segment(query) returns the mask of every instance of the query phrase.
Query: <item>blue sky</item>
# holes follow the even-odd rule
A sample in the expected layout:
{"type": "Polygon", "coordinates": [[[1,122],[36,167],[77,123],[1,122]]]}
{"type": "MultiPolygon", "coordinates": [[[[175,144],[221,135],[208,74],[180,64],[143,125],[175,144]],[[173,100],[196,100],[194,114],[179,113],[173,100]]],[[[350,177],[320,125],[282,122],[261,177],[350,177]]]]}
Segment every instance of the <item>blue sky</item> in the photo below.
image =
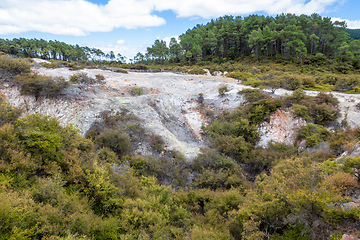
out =
{"type": "Polygon", "coordinates": [[[147,46],[151,46],[156,39],[164,39],[168,42],[171,37],[180,35],[197,24],[204,24],[213,19],[225,15],[238,15],[245,16],[252,14],[274,15],[283,13],[310,14],[316,12],[323,16],[330,17],[336,20],[343,20],[347,22],[349,28],[360,28],[360,0],[0,0],[0,37],[9,39],[21,37],[63,41],[67,43],[99,48],[106,52],[111,50],[131,58],[139,51],[144,53],[147,46]]]}

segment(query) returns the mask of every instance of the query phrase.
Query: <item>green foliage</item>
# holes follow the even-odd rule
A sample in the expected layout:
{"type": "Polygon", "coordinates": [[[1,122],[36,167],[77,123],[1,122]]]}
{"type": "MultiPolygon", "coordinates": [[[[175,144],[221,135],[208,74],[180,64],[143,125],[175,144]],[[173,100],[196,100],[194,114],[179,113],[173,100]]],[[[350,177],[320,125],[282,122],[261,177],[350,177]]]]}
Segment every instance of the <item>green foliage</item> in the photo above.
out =
{"type": "Polygon", "coordinates": [[[21,94],[35,96],[36,99],[41,98],[39,97],[55,98],[59,97],[64,89],[68,87],[69,83],[65,79],[61,77],[55,77],[36,75],[37,74],[30,75],[24,74],[26,75],[18,75],[14,80],[20,87],[21,94]]]}
{"type": "Polygon", "coordinates": [[[354,156],[356,157],[348,157],[343,160],[343,168],[345,172],[349,172],[355,174],[356,174],[357,181],[360,182],[360,177],[359,173],[360,169],[360,157],[358,156],[354,156]]]}
{"type": "Polygon", "coordinates": [[[17,108],[8,103],[8,102],[4,96],[0,94],[0,126],[6,123],[12,123],[21,115],[22,111],[20,108],[17,108]]]}
{"type": "Polygon", "coordinates": [[[304,138],[306,142],[306,146],[311,147],[312,147],[320,143],[321,142],[326,140],[329,139],[330,135],[329,131],[324,127],[323,126],[310,123],[309,123],[305,126],[301,127],[299,134],[299,138],[304,138]]]}
{"type": "Polygon", "coordinates": [[[143,89],[141,88],[131,88],[130,91],[131,95],[134,96],[139,96],[143,94],[143,89]]]}
{"type": "Polygon", "coordinates": [[[56,60],[70,61],[85,60],[87,59],[87,55],[92,54],[95,52],[100,53],[98,49],[91,49],[87,47],[81,47],[77,45],[70,45],[63,42],[55,41],[46,41],[42,39],[35,39],[15,38],[11,40],[7,39],[0,39],[0,51],[1,51],[7,54],[14,55],[18,57],[29,58],[38,58],[56,60]]]}
{"type": "MultiPolygon", "coordinates": [[[[242,58],[252,58],[258,61],[266,60],[270,59],[278,61],[280,59],[295,62],[301,66],[305,64],[310,66],[314,63],[326,63],[329,56],[341,58],[342,46],[348,39],[348,35],[345,31],[345,25],[342,21],[334,24],[327,18],[314,14],[310,16],[303,15],[299,16],[292,14],[282,14],[275,17],[251,15],[244,18],[237,16],[224,16],[211,21],[204,25],[198,25],[191,29],[180,35],[180,44],[173,38],[168,48],[163,40],[156,40],[152,46],[147,48],[145,58],[136,56],[135,57],[139,63],[164,63],[168,61],[173,63],[188,64],[194,63],[201,64],[206,61],[221,63],[228,62],[242,58]]],[[[298,79],[291,79],[295,83],[289,83],[289,88],[295,89],[300,85],[298,79]]],[[[347,47],[352,54],[346,54],[352,56],[356,55],[356,48],[347,47]]],[[[237,78],[242,78],[240,74],[235,74],[237,78]]]]}
{"type": "Polygon", "coordinates": [[[219,95],[224,96],[226,93],[227,92],[230,90],[226,87],[228,86],[222,86],[221,88],[220,86],[218,90],[219,94],[219,95]]]}
{"type": "Polygon", "coordinates": [[[12,77],[21,73],[29,73],[30,71],[30,65],[26,62],[24,60],[18,59],[14,59],[4,55],[0,55],[0,78],[12,78],[12,77]]]}
{"type": "Polygon", "coordinates": [[[124,135],[119,131],[112,130],[108,130],[101,133],[97,136],[95,140],[95,144],[100,148],[106,147],[117,154],[118,157],[120,158],[126,154],[130,150],[131,144],[130,140],[124,135]]]}
{"type": "Polygon", "coordinates": [[[105,77],[101,74],[97,74],[96,76],[95,74],[95,79],[99,82],[101,82],[105,80],[105,77]]]}
{"type": "Polygon", "coordinates": [[[90,77],[87,73],[77,73],[79,74],[75,74],[71,76],[70,77],[70,81],[71,83],[80,84],[99,84],[103,83],[104,79],[104,78],[97,76],[99,77],[94,78],[90,77]]]}
{"type": "Polygon", "coordinates": [[[257,102],[264,99],[268,97],[264,92],[259,89],[244,89],[240,91],[239,90],[238,94],[243,94],[245,98],[248,102],[257,102]]]}
{"type": "Polygon", "coordinates": [[[314,122],[315,124],[319,124],[324,125],[335,120],[340,116],[340,112],[338,106],[338,101],[332,94],[328,94],[323,92],[318,93],[316,97],[306,96],[302,90],[295,90],[291,96],[288,96],[288,99],[292,102],[292,106],[295,113],[300,116],[304,118],[305,120],[314,122]]]}
{"type": "Polygon", "coordinates": [[[160,135],[152,135],[149,139],[149,143],[152,149],[157,152],[160,153],[164,150],[164,141],[160,135]]]}

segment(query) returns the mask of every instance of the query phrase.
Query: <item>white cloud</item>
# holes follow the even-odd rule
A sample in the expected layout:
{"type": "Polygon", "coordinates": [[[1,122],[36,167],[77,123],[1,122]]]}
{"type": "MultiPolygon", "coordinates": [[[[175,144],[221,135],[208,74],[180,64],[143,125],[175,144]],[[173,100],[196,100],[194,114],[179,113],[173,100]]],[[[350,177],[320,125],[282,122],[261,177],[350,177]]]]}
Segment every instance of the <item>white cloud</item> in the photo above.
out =
{"type": "Polygon", "coordinates": [[[138,52],[142,52],[144,54],[146,51],[147,46],[143,45],[139,45],[121,44],[113,44],[103,45],[99,45],[85,44],[91,48],[96,48],[101,50],[105,53],[110,53],[108,52],[113,51],[115,54],[116,56],[119,52],[122,56],[126,56],[128,60],[134,57],[138,52]]]}
{"type": "Polygon", "coordinates": [[[111,0],[105,5],[98,5],[82,0],[1,0],[0,7],[0,34],[16,34],[28,31],[37,31],[55,34],[81,36],[94,32],[108,32],[120,27],[130,29],[144,27],[159,26],[165,24],[165,19],[152,14],[153,9],[151,5],[145,4],[143,0],[136,1],[132,0],[111,0]]]}
{"type": "Polygon", "coordinates": [[[332,22],[338,21],[341,22],[345,21],[347,25],[347,28],[354,29],[360,29],[360,20],[356,20],[354,21],[345,19],[337,18],[331,18],[332,22]]]}
{"type": "Polygon", "coordinates": [[[190,17],[213,18],[225,15],[240,15],[253,13],[258,11],[262,11],[269,14],[288,13],[304,14],[321,13],[342,2],[344,0],[312,0],[308,1],[302,0],[181,0],[110,0],[106,5],[99,5],[91,3],[85,0],[0,0],[0,34],[16,34],[29,31],[38,31],[56,34],[80,36],[89,34],[93,32],[108,32],[118,28],[135,29],[133,28],[159,26],[166,23],[164,19],[154,14],[154,10],[159,11],[170,10],[176,13],[177,17],[190,17]]]}
{"type": "Polygon", "coordinates": [[[170,42],[171,38],[175,38],[179,44],[180,41],[179,36],[168,36],[161,39],[165,41],[167,46],[169,47],[170,42]]]}
{"type": "Polygon", "coordinates": [[[270,14],[290,13],[301,14],[311,14],[315,12],[318,13],[324,12],[327,8],[337,3],[343,2],[340,0],[311,0],[307,4],[305,0],[184,0],[180,1],[156,0],[155,9],[159,11],[166,10],[173,10],[180,17],[192,17],[196,16],[204,18],[212,18],[225,15],[234,15],[249,14],[260,11],[270,14]]]}
{"type": "Polygon", "coordinates": [[[120,45],[125,44],[125,41],[121,39],[122,40],[118,40],[116,43],[120,45]]]}

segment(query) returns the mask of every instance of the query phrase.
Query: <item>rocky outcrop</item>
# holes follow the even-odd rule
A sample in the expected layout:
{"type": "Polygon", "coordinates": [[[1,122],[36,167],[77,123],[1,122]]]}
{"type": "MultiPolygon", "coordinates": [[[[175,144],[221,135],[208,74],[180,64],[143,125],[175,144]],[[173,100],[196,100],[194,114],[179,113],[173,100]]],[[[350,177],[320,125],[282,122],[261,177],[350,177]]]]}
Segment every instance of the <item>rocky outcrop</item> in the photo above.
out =
{"type": "MultiPolygon", "coordinates": [[[[24,114],[38,113],[56,117],[62,125],[73,124],[83,135],[98,118],[102,111],[112,109],[126,108],[143,120],[144,126],[148,131],[163,137],[168,150],[176,149],[181,152],[189,159],[197,155],[200,148],[206,146],[202,134],[202,126],[208,125],[208,117],[212,112],[219,113],[224,110],[232,110],[245,103],[244,98],[237,92],[247,87],[240,84],[234,79],[205,75],[190,75],[170,73],[132,73],[126,74],[113,72],[108,70],[94,69],[86,69],[78,71],[72,71],[66,68],[49,69],[38,66],[32,70],[40,74],[54,76],[61,76],[67,79],[73,74],[83,72],[93,77],[98,74],[105,76],[105,83],[101,85],[95,85],[89,86],[80,84],[67,88],[59,99],[37,99],[33,97],[20,95],[18,89],[5,82],[0,87],[0,92],[6,95],[11,104],[24,108],[24,114]],[[218,88],[226,85],[229,90],[223,97],[219,95],[218,88]],[[135,87],[143,90],[141,96],[133,96],[132,91],[135,87]],[[198,100],[201,94],[201,101],[198,100]]],[[[265,147],[269,140],[291,144],[295,141],[298,128],[306,123],[289,110],[279,110],[271,115],[270,120],[259,125],[261,139],[258,146],[265,147]]],[[[347,116],[348,123],[353,126],[360,124],[360,112],[356,110],[356,105],[360,100],[359,96],[336,93],[334,95],[339,98],[343,117],[347,116]]],[[[281,89],[275,91],[278,97],[292,92],[281,89]]],[[[310,95],[315,95],[317,92],[305,92],[310,95]]],[[[143,152],[139,149],[139,153],[143,152]]]]}
{"type": "Polygon", "coordinates": [[[269,141],[279,142],[284,143],[290,145],[294,143],[297,137],[297,134],[300,127],[306,125],[306,121],[296,115],[293,111],[289,110],[279,110],[270,115],[270,121],[259,124],[259,128],[261,140],[259,142],[257,146],[260,147],[266,147],[269,141]]]}
{"type": "MultiPolygon", "coordinates": [[[[59,99],[48,99],[40,98],[36,100],[34,97],[21,95],[16,87],[12,87],[7,83],[3,83],[0,90],[13,105],[23,108],[25,114],[39,113],[57,118],[62,125],[72,124],[80,130],[81,134],[85,134],[92,124],[100,118],[100,113],[105,110],[126,108],[142,120],[145,128],[149,132],[159,135],[164,139],[167,150],[177,150],[181,152],[189,159],[197,155],[200,148],[206,146],[201,133],[202,126],[208,124],[207,112],[214,111],[232,110],[243,103],[243,99],[236,93],[244,87],[234,82],[221,81],[215,77],[209,76],[199,76],[168,73],[134,73],[124,74],[98,69],[86,69],[81,71],[93,77],[98,74],[102,74],[105,78],[105,83],[101,85],[77,85],[67,88],[59,99]],[[220,96],[217,88],[226,84],[230,90],[225,96],[220,96]],[[143,89],[141,96],[131,94],[134,87],[143,89]],[[199,92],[203,97],[202,102],[198,102],[199,92]]],[[[39,74],[54,76],[61,76],[67,79],[78,71],[71,71],[67,68],[49,69],[38,67],[32,69],[39,74]]],[[[145,154],[146,151],[141,144],[136,152],[145,154]]]]}

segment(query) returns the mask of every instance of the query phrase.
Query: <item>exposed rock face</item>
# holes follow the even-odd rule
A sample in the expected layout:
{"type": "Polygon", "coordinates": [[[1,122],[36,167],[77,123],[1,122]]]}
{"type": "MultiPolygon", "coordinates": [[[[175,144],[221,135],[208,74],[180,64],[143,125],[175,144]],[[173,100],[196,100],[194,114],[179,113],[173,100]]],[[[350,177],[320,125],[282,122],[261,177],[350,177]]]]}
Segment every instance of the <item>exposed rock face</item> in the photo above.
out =
{"type": "Polygon", "coordinates": [[[285,110],[278,110],[270,116],[269,122],[264,122],[259,125],[260,135],[261,139],[258,144],[258,147],[266,147],[269,141],[279,142],[284,143],[290,145],[294,143],[297,137],[298,129],[302,126],[306,125],[306,121],[296,115],[293,111],[285,110]]]}
{"type": "Polygon", "coordinates": [[[351,235],[344,234],[341,239],[342,240],[358,240],[358,238],[351,235]]]}
{"type": "MultiPolygon", "coordinates": [[[[54,76],[61,76],[67,79],[72,75],[82,71],[93,77],[98,74],[104,75],[106,84],[89,86],[81,84],[67,88],[60,99],[40,99],[36,101],[34,97],[21,95],[16,87],[12,87],[7,83],[3,83],[0,87],[0,92],[6,95],[10,103],[24,109],[24,114],[38,113],[56,117],[62,125],[73,124],[84,135],[94,121],[98,120],[100,112],[111,109],[127,108],[134,114],[143,120],[145,129],[153,133],[162,136],[168,150],[176,149],[181,152],[189,159],[197,155],[200,148],[206,146],[201,133],[201,127],[208,124],[207,115],[212,111],[219,112],[223,110],[232,110],[246,102],[241,95],[237,94],[239,90],[247,87],[239,84],[237,80],[228,78],[204,75],[189,75],[169,73],[134,73],[124,74],[98,69],[87,69],[79,71],[71,71],[67,68],[49,69],[40,67],[31,69],[39,74],[54,76]],[[133,96],[130,90],[134,88],[142,88],[143,96],[133,96]],[[219,95],[218,88],[226,85],[230,91],[223,96],[219,95]],[[200,92],[203,100],[198,101],[200,92]]],[[[258,146],[265,147],[270,140],[291,144],[295,141],[298,127],[304,125],[305,121],[295,116],[293,112],[285,110],[280,110],[271,115],[270,121],[260,124],[261,139],[258,146]]],[[[355,105],[360,102],[360,96],[334,93],[339,99],[343,117],[347,115],[350,126],[357,126],[360,122],[360,114],[355,105]]],[[[276,94],[281,97],[292,92],[282,89],[277,89],[276,94]]],[[[305,92],[310,95],[315,95],[317,92],[305,92]]],[[[139,146],[138,153],[145,152],[139,146]]]]}
{"type": "MultiPolygon", "coordinates": [[[[6,95],[11,104],[23,108],[25,114],[39,113],[57,118],[62,125],[73,124],[84,135],[93,122],[99,119],[101,111],[112,109],[127,108],[142,120],[147,131],[163,136],[167,150],[175,149],[181,152],[189,159],[197,155],[200,148],[206,145],[201,134],[201,127],[207,124],[206,112],[212,110],[218,111],[227,110],[232,110],[244,102],[243,98],[236,93],[245,87],[235,81],[229,82],[223,77],[185,75],[169,73],[134,73],[124,74],[96,69],[80,70],[93,77],[99,73],[106,77],[105,84],[91,86],[78,84],[67,89],[63,92],[63,96],[58,99],[40,99],[36,101],[34,97],[20,95],[19,90],[4,83],[0,92],[6,95]],[[226,84],[230,90],[224,97],[219,96],[218,88],[226,84]],[[142,88],[143,95],[133,96],[130,90],[134,88],[142,88]],[[203,103],[198,102],[199,93],[203,94],[203,103]]],[[[40,67],[32,70],[40,74],[54,76],[61,76],[66,79],[80,71],[71,71],[67,68],[49,69],[40,67]]],[[[142,144],[136,152],[145,154],[142,144]]]]}

